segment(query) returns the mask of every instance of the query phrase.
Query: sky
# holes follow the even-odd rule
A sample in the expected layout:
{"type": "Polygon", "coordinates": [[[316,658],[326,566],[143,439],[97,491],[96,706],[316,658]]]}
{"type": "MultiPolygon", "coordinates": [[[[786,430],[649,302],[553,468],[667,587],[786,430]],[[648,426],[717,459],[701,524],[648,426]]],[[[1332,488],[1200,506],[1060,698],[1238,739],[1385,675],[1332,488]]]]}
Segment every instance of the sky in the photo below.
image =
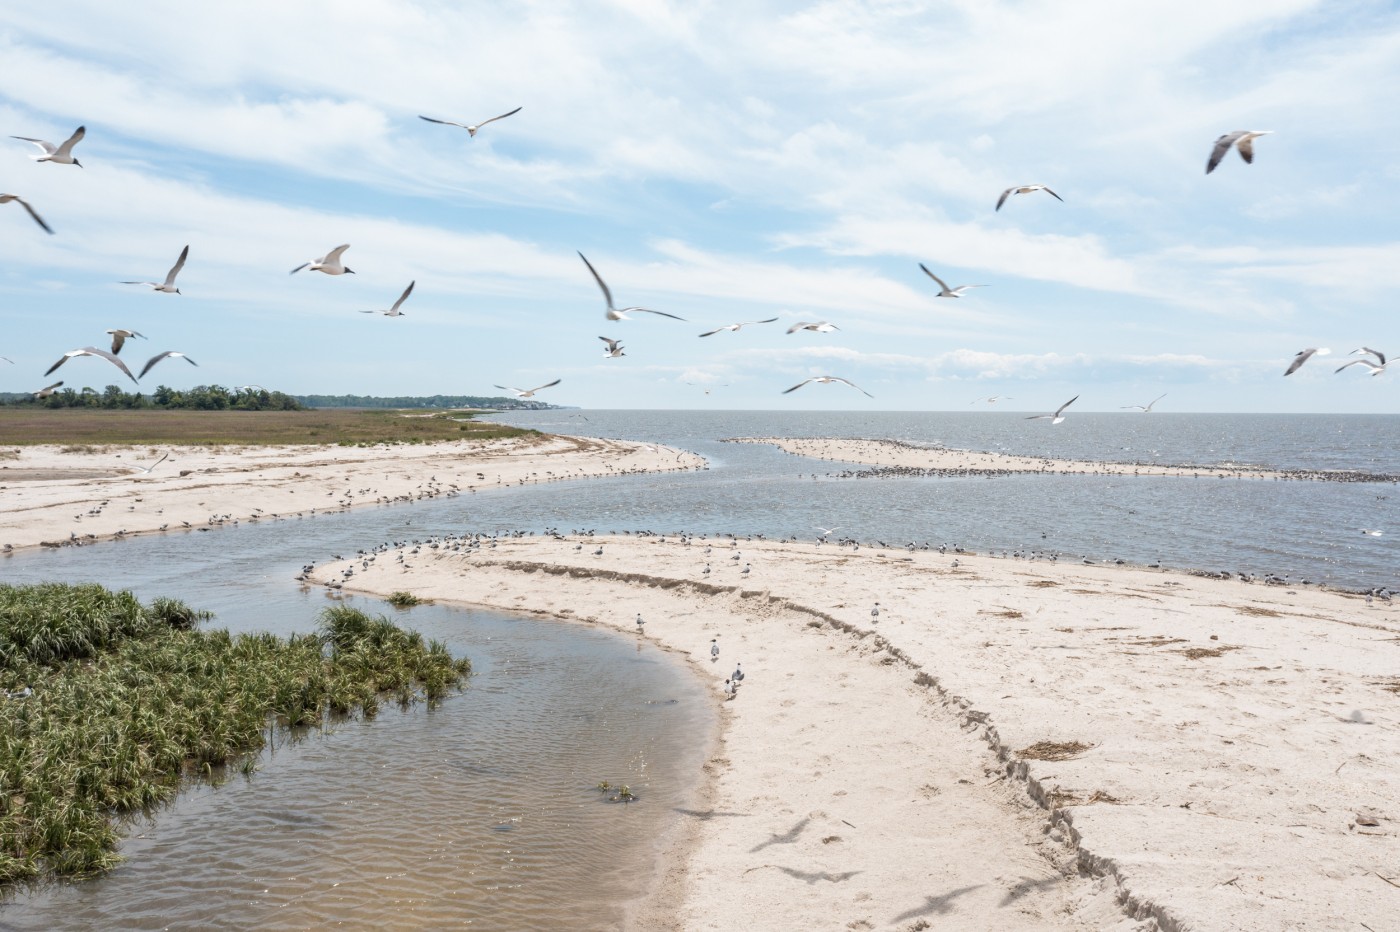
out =
{"type": "Polygon", "coordinates": [[[538,400],[588,408],[1050,412],[1077,394],[1076,411],[1117,411],[1164,396],[1155,411],[1392,413],[1400,373],[1333,372],[1359,346],[1400,354],[1400,110],[1400,8],[1380,1],[982,0],[722,4],[649,0],[469,4],[359,0],[329,3],[52,2],[0,6],[0,133],[61,141],[85,124],[76,166],[33,162],[34,145],[0,138],[0,190],[25,197],[56,232],[49,237],[15,203],[0,205],[0,350],[0,391],[31,391],[62,377],[70,387],[132,384],[105,360],[84,356],[42,375],[67,350],[104,343],[111,327],[142,332],[121,354],[137,364],[165,349],[189,354],[160,362],[140,387],[256,384],[294,394],[500,394],[495,385],[531,388],[558,379],[538,400]],[[1215,138],[1237,129],[1266,130],[1249,165],[1231,152],[1212,175],[1203,171],[1215,138]],[[618,302],[668,312],[613,322],[579,252],[596,266],[618,302]],[[346,242],[351,276],[287,271],[346,242]],[[174,296],[121,280],[161,280],[186,243],[191,251],[174,296]],[[959,299],[940,298],[920,262],[951,284],[983,284],[959,299]],[[521,112],[469,134],[418,116],[474,123],[518,107],[521,112]],[[1293,355],[1308,346],[1332,349],[1284,379],[1293,355]],[[417,286],[397,318],[359,312],[388,308],[412,280],[417,286]],[[1014,195],[994,210],[1004,188],[1038,182],[1057,192],[1014,195]],[[786,333],[797,321],[830,321],[839,331],[786,333]],[[626,356],[605,359],[600,335],[622,341],[626,356]],[[872,397],[841,383],[792,385],[825,374],[849,380],[872,397]],[[699,337],[722,325],[776,317],[777,321],[699,337]]]}

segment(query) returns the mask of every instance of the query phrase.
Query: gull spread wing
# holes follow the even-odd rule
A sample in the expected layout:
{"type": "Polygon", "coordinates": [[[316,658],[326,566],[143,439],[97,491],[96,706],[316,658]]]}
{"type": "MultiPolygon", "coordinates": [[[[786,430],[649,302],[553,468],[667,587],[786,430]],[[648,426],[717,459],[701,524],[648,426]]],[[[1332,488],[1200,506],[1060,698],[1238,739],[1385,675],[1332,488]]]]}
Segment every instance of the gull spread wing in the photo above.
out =
{"type": "Polygon", "coordinates": [[[181,352],[175,351],[165,351],[154,356],[146,362],[140,374],[143,377],[156,364],[160,361],[168,357],[175,357],[184,358],[192,365],[198,365],[196,362],[181,352]]]}
{"type": "Polygon", "coordinates": [[[21,205],[28,213],[35,222],[49,234],[53,234],[53,231],[28,202],[16,195],[0,195],[0,203],[8,199],[12,199],[21,205]]]}
{"type": "Polygon", "coordinates": [[[43,374],[49,375],[69,359],[77,356],[88,355],[101,357],[116,366],[135,382],[137,381],[123,361],[113,354],[99,348],[89,346],[76,350],[68,351],[43,374]]]}
{"type": "Polygon", "coordinates": [[[490,123],[518,113],[524,107],[518,107],[513,110],[508,112],[483,121],[475,127],[479,129],[480,127],[490,123]]]}
{"type": "Polygon", "coordinates": [[[416,280],[410,282],[410,284],[392,306],[389,312],[391,314],[398,313],[398,309],[411,294],[416,284],[416,280]]]}
{"type": "MultiPolygon", "coordinates": [[[[919,266],[924,272],[938,284],[943,291],[948,291],[949,289],[948,285],[940,278],[933,273],[924,265],[920,262],[919,266]]],[[[1003,200],[1005,199],[1005,195],[1003,195],[1003,200]]]]}
{"type": "Polygon", "coordinates": [[[456,126],[464,129],[468,128],[466,124],[457,123],[455,122],[437,119],[431,117],[420,115],[420,119],[437,124],[456,126]]]}
{"type": "Polygon", "coordinates": [[[1054,413],[1054,417],[1060,417],[1064,410],[1076,401],[1078,396],[1077,395],[1065,403],[1054,413]]]}
{"type": "Polygon", "coordinates": [[[1047,186],[1041,185],[1040,188],[1063,202],[1063,198],[1062,198],[1055,192],[1047,186]]]}
{"type": "Polygon", "coordinates": [[[1379,365],[1367,359],[1358,359],[1344,364],[1336,369],[1334,373],[1339,373],[1348,367],[1360,364],[1365,365],[1374,371],[1383,369],[1385,365],[1379,365]]]}
{"type": "Polygon", "coordinates": [[[70,137],[55,150],[53,154],[62,157],[71,157],[71,150],[78,142],[82,140],[85,134],[85,126],[79,126],[70,137]]]}
{"type": "Polygon", "coordinates": [[[1015,190],[1014,186],[1003,191],[998,200],[996,206],[996,211],[1000,210],[1010,194],[1015,190]]]}
{"type": "Polygon", "coordinates": [[[1284,374],[1284,376],[1290,375],[1296,371],[1313,355],[1318,352],[1318,348],[1309,348],[1298,352],[1284,374]]]}
{"type": "Polygon", "coordinates": [[[189,250],[189,245],[187,244],[182,251],[174,266],[170,270],[167,275],[164,283],[167,287],[172,286],[176,277],[185,265],[189,250]]]}
{"type": "Polygon", "coordinates": [[[47,141],[30,137],[10,136],[13,138],[30,142],[36,145],[47,155],[52,155],[58,150],[53,144],[47,141]]]}
{"type": "Polygon", "coordinates": [[[1230,147],[1245,134],[1243,130],[1222,134],[1215,142],[1206,167],[1206,174],[1210,173],[1217,167],[1230,147]]]}
{"type": "Polygon", "coordinates": [[[322,264],[326,264],[339,263],[342,255],[350,246],[350,244],[343,244],[330,251],[321,261],[322,264]]]}
{"type": "Polygon", "coordinates": [[[608,287],[596,270],[581,252],[577,252],[588,268],[605,297],[608,310],[614,310],[614,304],[612,296],[608,287]]]}

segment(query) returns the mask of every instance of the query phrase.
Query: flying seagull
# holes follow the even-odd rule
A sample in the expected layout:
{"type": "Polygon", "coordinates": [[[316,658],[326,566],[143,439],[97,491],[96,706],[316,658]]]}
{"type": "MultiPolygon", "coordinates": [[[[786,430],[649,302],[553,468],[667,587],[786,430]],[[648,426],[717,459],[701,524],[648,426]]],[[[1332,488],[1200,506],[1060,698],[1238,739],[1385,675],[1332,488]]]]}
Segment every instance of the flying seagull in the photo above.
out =
{"type": "Polygon", "coordinates": [[[975,404],[981,402],[985,402],[989,404],[995,404],[999,399],[1013,400],[1011,396],[1005,396],[997,395],[984,398],[973,399],[975,400],[969,404],[975,404]]]}
{"type": "Polygon", "coordinates": [[[405,316],[399,309],[412,292],[416,283],[415,279],[407,287],[390,309],[377,311],[360,311],[367,314],[380,313],[386,316],[392,317],[405,316]]]}
{"type": "Polygon", "coordinates": [[[599,339],[606,343],[605,358],[614,358],[626,355],[624,351],[620,340],[611,339],[600,335],[599,339]]]}
{"type": "Polygon", "coordinates": [[[819,526],[815,526],[815,529],[819,531],[822,538],[826,538],[832,533],[840,529],[840,526],[831,528],[826,528],[819,526]]]}
{"type": "Polygon", "coordinates": [[[144,377],[149,370],[160,361],[168,357],[184,358],[192,365],[198,365],[195,361],[189,358],[185,353],[174,351],[164,351],[149,359],[145,364],[141,371],[140,376],[144,377]]]}
{"type": "Polygon", "coordinates": [[[36,399],[46,398],[53,394],[60,387],[64,385],[64,381],[61,380],[32,393],[36,399]]]}
{"type": "Polygon", "coordinates": [[[15,202],[19,203],[29,214],[34,221],[50,235],[53,231],[34,209],[30,204],[17,195],[11,194],[0,194],[0,204],[15,202]]]}
{"type": "Polygon", "coordinates": [[[1061,423],[1065,419],[1063,415],[1064,410],[1076,401],[1078,396],[1076,396],[1063,404],[1052,414],[1036,415],[1024,419],[1050,419],[1053,425],[1061,423]]]}
{"type": "Polygon", "coordinates": [[[787,333],[790,334],[802,330],[825,333],[835,331],[841,329],[836,326],[824,321],[819,322],[798,322],[788,328],[787,333]]]}
{"type": "Polygon", "coordinates": [[[175,279],[184,266],[189,252],[188,243],[182,251],[174,266],[169,271],[163,283],[144,281],[123,281],[122,284],[139,284],[148,285],[158,292],[180,294],[180,290],[174,285],[175,279]]]}
{"type": "Polygon", "coordinates": [[[1309,359],[1314,355],[1327,355],[1331,353],[1330,349],[1324,348],[1307,348],[1298,352],[1284,374],[1285,377],[1295,372],[1309,359]]]}
{"type": "Polygon", "coordinates": [[[167,451],[157,460],[149,466],[144,467],[133,464],[134,468],[145,474],[149,474],[153,469],[169,457],[169,453],[167,451]]]}
{"type": "Polygon", "coordinates": [[[1012,186],[1001,193],[995,209],[999,211],[1011,193],[1020,194],[1031,193],[1035,191],[1042,190],[1062,201],[1064,200],[1060,196],[1043,184],[1032,184],[1030,185],[1012,186]]]}
{"type": "Polygon", "coordinates": [[[701,337],[707,337],[725,331],[736,332],[743,327],[748,325],[774,322],[779,319],[775,317],[769,319],[735,323],[717,328],[717,329],[700,334],[701,337]]]}
{"type": "Polygon", "coordinates": [[[420,115],[420,119],[437,124],[455,126],[466,129],[471,137],[474,137],[479,129],[489,123],[511,116],[520,111],[523,107],[518,107],[513,110],[495,117],[485,120],[478,124],[471,125],[450,121],[442,120],[420,115]]]}
{"type": "Polygon", "coordinates": [[[79,161],[72,155],[72,148],[85,136],[85,126],[80,126],[64,143],[56,147],[48,141],[28,137],[12,136],[12,138],[33,143],[42,150],[42,154],[30,157],[39,162],[53,162],[59,164],[71,164],[83,167],[79,161]]]}
{"type": "Polygon", "coordinates": [[[1157,401],[1164,397],[1166,393],[1163,394],[1154,399],[1148,405],[1144,406],[1139,405],[1121,406],[1121,409],[1138,409],[1145,413],[1151,412],[1153,407],[1157,401]]]}
{"type": "Polygon", "coordinates": [[[580,257],[588,268],[604,295],[607,304],[606,319],[614,321],[632,319],[626,316],[630,312],[646,312],[681,320],[685,319],[672,314],[639,307],[629,307],[621,309],[615,309],[610,290],[591,264],[581,252],[579,252],[580,257]]]}
{"type": "Polygon", "coordinates": [[[1369,354],[1375,356],[1378,362],[1373,362],[1368,359],[1356,359],[1341,366],[1334,372],[1339,373],[1347,367],[1359,364],[1367,366],[1372,370],[1370,374],[1374,377],[1383,373],[1387,365],[1386,356],[1381,352],[1365,347],[1361,347],[1348,355],[1369,354]]]}
{"type": "Polygon", "coordinates": [[[89,346],[67,352],[43,374],[47,376],[57,369],[70,359],[80,356],[96,356],[105,359],[123,371],[133,382],[137,382],[137,377],[133,375],[123,361],[114,354],[98,348],[89,346]]]}
{"type": "Polygon", "coordinates": [[[116,328],[118,329],[110,329],[105,332],[112,336],[111,352],[114,354],[119,354],[127,338],[136,337],[146,339],[143,335],[133,330],[116,328]]]}
{"type": "Polygon", "coordinates": [[[1253,142],[1256,138],[1272,133],[1272,131],[1234,131],[1220,136],[1215,142],[1206,167],[1206,174],[1210,174],[1219,164],[1232,145],[1236,148],[1243,160],[1247,163],[1252,163],[1253,157],[1253,142]]]}
{"type": "Polygon", "coordinates": [[[840,377],[824,376],[811,377],[783,391],[784,394],[793,392],[798,389],[809,383],[814,382],[822,384],[837,383],[842,383],[847,385],[860,391],[868,397],[875,397],[848,380],[840,377]]]}
{"type": "Polygon", "coordinates": [[[331,251],[323,257],[303,264],[293,269],[289,274],[293,274],[307,268],[313,271],[320,271],[330,275],[355,274],[353,270],[342,264],[341,258],[345,250],[350,248],[349,244],[342,244],[331,251]]]}
{"type": "Polygon", "coordinates": [[[14,364],[13,360],[6,357],[0,356],[0,360],[10,364],[14,364]]]}
{"type": "Polygon", "coordinates": [[[535,393],[543,389],[555,386],[560,383],[563,379],[558,379],[539,387],[526,390],[499,385],[495,385],[494,387],[513,392],[521,399],[533,397],[535,393]]]}
{"type": "Polygon", "coordinates": [[[980,287],[987,287],[983,285],[960,285],[955,288],[951,288],[940,278],[929,270],[929,269],[920,262],[919,267],[940,286],[941,290],[937,297],[957,298],[962,297],[964,292],[971,288],[980,287]]]}

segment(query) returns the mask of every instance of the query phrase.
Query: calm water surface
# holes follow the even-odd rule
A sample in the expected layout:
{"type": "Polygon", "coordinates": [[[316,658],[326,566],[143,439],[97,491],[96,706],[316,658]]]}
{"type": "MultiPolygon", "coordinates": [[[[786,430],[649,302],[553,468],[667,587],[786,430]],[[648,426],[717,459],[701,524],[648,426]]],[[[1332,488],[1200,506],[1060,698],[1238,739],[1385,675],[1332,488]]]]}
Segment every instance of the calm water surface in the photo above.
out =
{"type": "MultiPolygon", "coordinates": [[[[688,804],[714,716],[707,694],[668,657],[632,639],[575,625],[421,606],[403,615],[407,622],[473,659],[477,671],[468,690],[435,710],[386,708],[372,723],[353,722],[275,751],[254,778],[192,792],[135,832],[123,849],[130,862],[103,879],[47,889],[0,907],[0,927],[18,929],[129,927],[319,927],[334,924],[399,928],[469,925],[503,929],[609,927],[620,917],[620,903],[644,889],[661,838],[688,804]],[[643,801],[626,807],[602,803],[593,786],[601,780],[639,786],[643,801]]],[[[1072,557],[1277,573],[1350,587],[1400,584],[1395,485],[1239,480],[1032,475],[965,479],[836,479],[842,466],[721,440],[737,436],[876,437],[970,449],[1080,459],[1347,469],[1400,473],[1396,416],[1076,415],[1054,428],[1011,414],[541,411],[499,418],[546,431],[643,440],[702,453],[711,463],[706,471],[555,483],[200,533],[180,533],[0,558],[0,580],[95,580],[142,596],[173,595],[218,612],[217,624],[240,630],[307,631],[327,597],[291,581],[301,564],[375,545],[448,533],[553,527],[812,536],[818,524],[864,540],[945,542],[976,550],[1041,547],[1072,557]],[[1384,538],[1362,536],[1360,527],[1385,529],[1384,538]]]]}

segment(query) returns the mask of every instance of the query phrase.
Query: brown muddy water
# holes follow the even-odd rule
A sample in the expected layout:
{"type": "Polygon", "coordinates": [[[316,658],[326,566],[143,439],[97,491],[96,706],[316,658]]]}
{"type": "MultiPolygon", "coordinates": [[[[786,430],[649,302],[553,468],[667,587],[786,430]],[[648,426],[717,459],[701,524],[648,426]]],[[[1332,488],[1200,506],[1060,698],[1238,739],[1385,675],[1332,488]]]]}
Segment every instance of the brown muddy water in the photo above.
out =
{"type": "MultiPolygon", "coordinates": [[[[23,891],[0,904],[0,929],[312,929],[329,928],[613,929],[622,926],[627,908],[656,882],[665,845],[673,841],[696,797],[717,721],[714,699],[678,659],[637,638],[569,623],[421,605],[396,616],[400,622],[446,642],[476,665],[469,686],[434,709],[387,704],[373,721],[350,721],[278,745],[250,779],[232,773],[222,786],[194,788],[150,819],[132,823],[121,851],[128,861],[104,877],[23,891]],[[595,787],[600,781],[629,786],[639,799],[629,804],[611,803],[595,787]]],[[[395,610],[371,600],[346,600],[374,612],[395,610]]]]}

